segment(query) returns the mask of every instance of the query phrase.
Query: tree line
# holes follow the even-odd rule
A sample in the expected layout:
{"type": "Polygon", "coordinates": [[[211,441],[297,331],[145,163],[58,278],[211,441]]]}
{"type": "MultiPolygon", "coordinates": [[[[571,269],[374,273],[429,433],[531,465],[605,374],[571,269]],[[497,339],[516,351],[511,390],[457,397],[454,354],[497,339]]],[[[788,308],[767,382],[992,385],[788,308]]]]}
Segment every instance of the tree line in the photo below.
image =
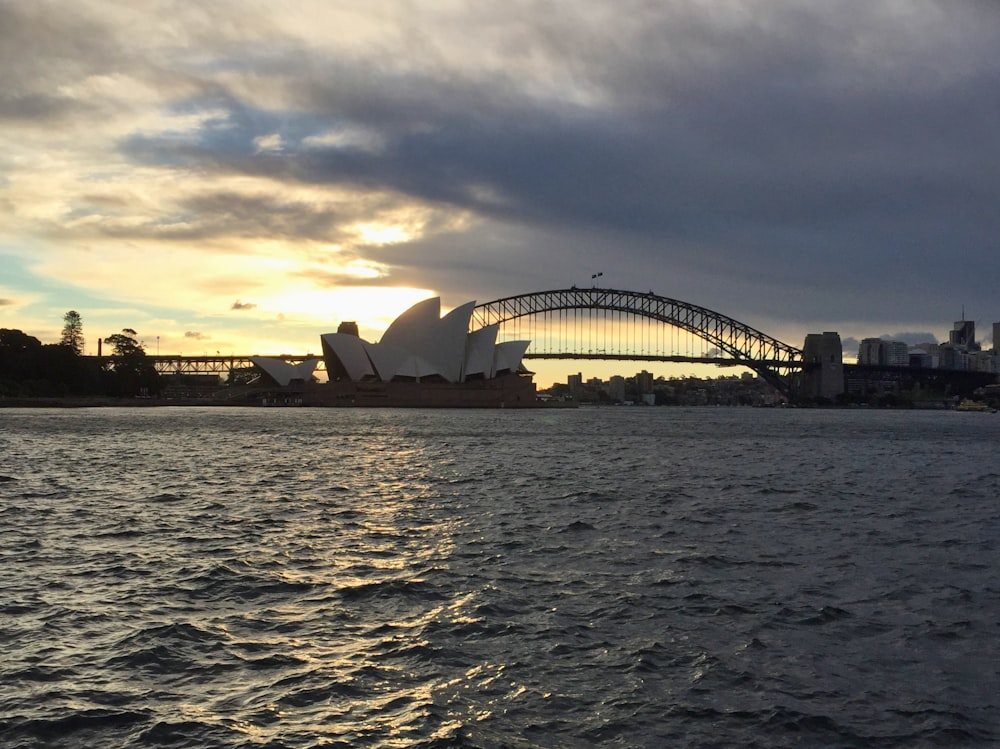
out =
{"type": "Polygon", "coordinates": [[[84,336],[82,319],[78,312],[70,310],[63,317],[64,324],[59,342],[55,344],[45,344],[20,330],[0,328],[0,397],[39,397],[98,396],[127,397],[158,394],[160,387],[160,378],[133,329],[128,328],[104,338],[106,349],[102,357],[88,357],[83,355],[84,336]]]}

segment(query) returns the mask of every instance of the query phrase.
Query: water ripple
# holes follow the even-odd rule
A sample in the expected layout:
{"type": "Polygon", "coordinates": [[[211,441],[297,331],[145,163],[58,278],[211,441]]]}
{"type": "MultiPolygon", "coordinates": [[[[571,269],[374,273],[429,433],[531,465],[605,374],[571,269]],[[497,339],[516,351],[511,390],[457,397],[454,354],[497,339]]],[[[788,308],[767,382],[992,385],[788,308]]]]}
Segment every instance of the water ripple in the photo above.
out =
{"type": "Polygon", "coordinates": [[[6,453],[0,456],[0,631],[0,745],[7,747],[402,747],[479,749],[600,746],[657,747],[985,747],[1000,744],[998,646],[1000,512],[993,501],[1000,475],[991,469],[1000,432],[997,420],[953,421],[950,414],[700,409],[612,409],[541,412],[335,411],[236,409],[91,409],[53,412],[5,410],[6,453]]]}

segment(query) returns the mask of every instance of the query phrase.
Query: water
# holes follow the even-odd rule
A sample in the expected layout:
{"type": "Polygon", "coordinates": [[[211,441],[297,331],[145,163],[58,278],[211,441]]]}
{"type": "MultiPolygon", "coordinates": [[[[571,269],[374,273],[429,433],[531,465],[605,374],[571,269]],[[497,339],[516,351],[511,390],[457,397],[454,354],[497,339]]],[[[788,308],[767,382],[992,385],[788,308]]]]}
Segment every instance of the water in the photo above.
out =
{"type": "Polygon", "coordinates": [[[995,746],[1000,744],[999,416],[958,413],[639,408],[526,411],[189,409],[0,410],[0,745],[7,747],[882,747],[995,746]]]}

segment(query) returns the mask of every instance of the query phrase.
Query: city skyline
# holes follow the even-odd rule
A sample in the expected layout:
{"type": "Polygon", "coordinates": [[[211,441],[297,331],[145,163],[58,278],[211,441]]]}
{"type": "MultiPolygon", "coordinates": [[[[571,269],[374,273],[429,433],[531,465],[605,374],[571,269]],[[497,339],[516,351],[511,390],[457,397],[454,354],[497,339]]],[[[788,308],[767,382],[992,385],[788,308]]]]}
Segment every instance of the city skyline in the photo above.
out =
{"type": "MultiPolygon", "coordinates": [[[[559,357],[551,359],[544,358],[554,339],[542,339],[543,345],[535,351],[539,357],[523,363],[523,368],[535,375],[536,384],[543,390],[578,379],[585,382],[621,379],[629,380],[641,376],[659,380],[685,379],[720,380],[749,376],[755,379],[761,374],[747,366],[693,361],[684,362],[660,361],[649,357],[657,345],[668,344],[662,353],[685,355],[683,342],[670,348],[670,333],[656,341],[652,336],[646,344],[653,346],[637,358],[591,359],[559,357]],[[641,370],[629,375],[630,367],[643,366],[641,370]]],[[[844,363],[912,368],[997,372],[1000,368],[997,345],[984,346],[973,321],[963,320],[955,321],[940,343],[932,333],[928,337],[914,336],[909,343],[887,336],[857,340],[851,338],[842,339],[835,333],[844,363]]],[[[331,334],[325,334],[319,347],[310,347],[309,354],[290,354],[248,355],[244,353],[188,354],[189,358],[227,361],[231,359],[249,359],[266,371],[272,366],[284,376],[304,366],[312,373],[325,357],[312,351],[326,350],[326,340],[331,334]]],[[[591,345],[601,338],[593,339],[593,330],[581,330],[576,341],[563,339],[561,351],[579,350],[580,343],[589,340],[591,345]]],[[[700,341],[703,356],[729,358],[706,339],[682,333],[700,341]]],[[[355,322],[342,323],[338,331],[357,335],[355,322]]],[[[432,303],[434,309],[440,310],[440,298],[432,298],[417,304],[415,308],[432,303]]],[[[178,353],[162,352],[162,362],[176,361],[178,353]]],[[[320,381],[326,381],[326,369],[321,366],[314,376],[320,381]]],[[[993,322],[992,338],[997,341],[1000,322],[993,322]]],[[[156,351],[146,350],[147,355],[160,357],[158,340],[156,351]]],[[[592,325],[594,329],[603,328],[604,324],[598,320],[592,325]]],[[[514,336],[530,344],[533,337],[514,336]]],[[[472,302],[462,306],[466,315],[471,308],[472,302]]],[[[383,331],[378,343],[384,343],[387,331],[383,331]]],[[[686,355],[698,355],[696,350],[687,350],[686,355]]],[[[141,339],[138,344],[145,349],[148,345],[141,339]]],[[[802,352],[807,356],[808,340],[802,352]]]]}
{"type": "MultiPolygon", "coordinates": [[[[1000,275],[1000,199],[1000,59],[1000,13],[990,3],[886,2],[810,7],[789,2],[691,3],[665,7],[585,2],[566,7],[529,3],[469,7],[444,3],[301,3],[274,8],[241,1],[205,6],[163,2],[0,5],[0,46],[7,78],[0,111],[0,324],[55,343],[67,309],[81,312],[90,354],[99,338],[132,327],[150,352],[307,353],[342,320],[357,320],[363,336],[371,338],[418,300],[441,295],[443,307],[574,285],[643,290],[709,307],[799,347],[806,333],[837,329],[848,343],[872,337],[943,339],[959,315],[974,320],[986,345],[1000,313],[994,286],[1000,275]]],[[[563,381],[577,364],[539,365],[543,380],[563,381]]]]}

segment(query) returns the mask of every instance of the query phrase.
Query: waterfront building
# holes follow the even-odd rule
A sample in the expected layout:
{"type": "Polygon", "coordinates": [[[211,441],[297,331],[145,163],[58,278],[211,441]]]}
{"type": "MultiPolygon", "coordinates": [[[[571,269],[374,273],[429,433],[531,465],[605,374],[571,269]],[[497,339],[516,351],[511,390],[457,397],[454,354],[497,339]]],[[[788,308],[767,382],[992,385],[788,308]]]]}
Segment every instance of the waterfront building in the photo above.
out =
{"type": "Polygon", "coordinates": [[[618,375],[613,375],[608,382],[607,391],[610,400],[617,402],[622,402],[626,400],[625,377],[618,375]]]}
{"type": "Polygon", "coordinates": [[[330,381],[346,379],[355,382],[421,381],[459,383],[474,380],[492,379],[500,375],[517,372],[530,341],[496,342],[498,326],[493,325],[468,333],[469,324],[475,301],[461,305],[442,317],[440,313],[440,297],[435,297],[417,303],[393,321],[378,343],[367,342],[357,335],[357,327],[352,323],[342,323],[337,333],[322,334],[323,356],[330,381]]]}
{"type": "Polygon", "coordinates": [[[475,301],[463,304],[442,317],[439,296],[417,303],[393,321],[377,343],[360,339],[355,322],[343,322],[337,332],[321,335],[322,350],[329,380],[327,385],[304,390],[303,401],[306,405],[428,407],[502,407],[521,408],[538,406],[534,382],[521,363],[530,341],[497,342],[499,325],[492,325],[469,333],[469,327],[475,301]]]}
{"type": "Polygon", "coordinates": [[[645,394],[653,393],[653,374],[645,370],[643,370],[635,375],[635,382],[637,390],[640,395],[645,394]]]}

